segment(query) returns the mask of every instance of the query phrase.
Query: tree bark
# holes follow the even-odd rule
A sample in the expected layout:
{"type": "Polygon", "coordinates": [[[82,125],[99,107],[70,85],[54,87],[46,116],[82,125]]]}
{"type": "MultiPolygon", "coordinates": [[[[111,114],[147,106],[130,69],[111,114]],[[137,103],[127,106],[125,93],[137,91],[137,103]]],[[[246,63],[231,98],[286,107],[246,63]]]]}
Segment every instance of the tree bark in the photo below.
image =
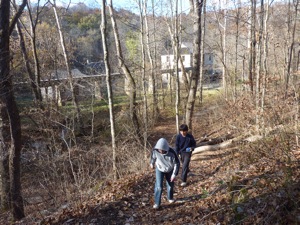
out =
{"type": "Polygon", "coordinates": [[[117,24],[115,19],[113,6],[112,1],[113,0],[109,0],[109,10],[111,19],[112,27],[114,34],[118,60],[119,65],[123,72],[126,78],[126,82],[129,82],[129,86],[130,90],[129,89],[130,107],[130,117],[134,127],[134,132],[136,136],[137,138],[138,136],[138,141],[142,143],[143,138],[140,132],[140,127],[138,119],[137,109],[136,92],[136,83],[129,69],[125,63],[121,47],[117,24]]]}
{"type": "Polygon", "coordinates": [[[20,42],[20,46],[22,53],[23,58],[26,70],[28,74],[31,87],[33,93],[36,101],[38,105],[41,105],[42,100],[42,96],[40,91],[39,84],[40,79],[36,79],[37,77],[32,71],[31,67],[30,66],[28,54],[26,48],[26,46],[23,34],[21,27],[21,24],[18,20],[17,25],[17,30],[20,42]]]}
{"type": "Polygon", "coordinates": [[[185,121],[189,128],[192,129],[192,120],[194,109],[195,98],[196,98],[197,87],[200,75],[200,69],[201,59],[200,55],[201,37],[201,12],[203,5],[203,0],[200,1],[196,0],[198,1],[194,1],[193,7],[190,7],[194,10],[192,13],[194,20],[194,33],[193,54],[193,67],[192,71],[190,89],[188,95],[188,99],[186,105],[185,121]]]}
{"type": "Polygon", "coordinates": [[[145,0],[143,4],[141,0],[137,2],[139,3],[138,4],[140,15],[139,13],[140,19],[140,41],[141,47],[142,63],[141,67],[142,71],[142,80],[143,100],[143,119],[144,125],[143,136],[144,156],[146,160],[148,157],[148,150],[147,152],[148,146],[147,147],[148,140],[148,103],[146,82],[147,82],[146,76],[146,72],[145,70],[146,64],[145,60],[146,60],[145,46],[144,39],[145,39],[144,35],[145,31],[145,27],[144,20],[146,20],[147,15],[146,14],[146,9],[147,5],[145,0]]]}
{"type": "Polygon", "coordinates": [[[61,26],[57,11],[56,6],[56,2],[55,0],[53,5],[52,5],[54,12],[55,17],[60,38],[60,41],[63,52],[64,57],[67,70],[69,83],[72,96],[72,100],[75,108],[76,110],[76,117],[77,121],[79,124],[79,126],[81,133],[84,133],[83,126],[80,109],[78,102],[76,91],[74,86],[73,75],[72,76],[69,60],[69,56],[67,52],[65,43],[64,36],[61,26]]]}
{"type": "MultiPolygon", "coordinates": [[[[152,117],[155,118],[158,116],[159,112],[158,101],[157,97],[156,84],[156,38],[155,33],[156,35],[155,17],[154,4],[154,0],[152,0],[152,10],[153,28],[154,32],[153,33],[153,41],[154,45],[153,48],[153,52],[151,51],[150,36],[149,28],[148,23],[146,7],[144,5],[145,15],[145,26],[146,38],[147,54],[149,59],[151,70],[151,74],[149,80],[149,91],[152,95],[152,105],[153,103],[152,112],[152,117]]],[[[143,2],[146,4],[146,1],[143,2]]]]}
{"type": "Polygon", "coordinates": [[[292,62],[293,58],[293,54],[295,42],[296,29],[297,25],[298,16],[298,11],[299,1],[295,1],[294,8],[295,6],[295,13],[294,17],[291,21],[293,24],[294,22],[292,31],[288,30],[290,34],[291,31],[291,38],[290,42],[289,51],[288,62],[286,75],[285,90],[285,97],[287,97],[289,85],[291,72],[292,62]]]}
{"type": "Polygon", "coordinates": [[[26,0],[23,1],[18,11],[13,18],[10,25],[10,1],[6,0],[1,0],[0,11],[0,117],[0,162],[1,184],[1,205],[3,209],[12,209],[13,220],[18,220],[24,217],[24,210],[23,201],[21,193],[20,168],[20,158],[22,146],[21,137],[21,126],[19,113],[13,91],[12,78],[10,74],[10,46],[9,48],[10,40],[10,35],[17,20],[26,5],[26,0]]]}
{"type": "Polygon", "coordinates": [[[256,60],[256,31],[255,33],[256,25],[255,27],[256,19],[256,0],[251,0],[250,17],[251,18],[250,23],[250,40],[249,45],[250,43],[249,50],[249,81],[251,93],[253,94],[254,90],[254,77],[256,69],[255,70],[256,60]]]}
{"type": "Polygon", "coordinates": [[[200,53],[201,57],[199,81],[199,93],[200,91],[199,98],[201,104],[203,100],[203,81],[204,63],[204,57],[205,53],[204,46],[205,37],[206,23],[206,0],[203,0],[203,22],[201,35],[201,46],[200,53]]]}
{"type": "Polygon", "coordinates": [[[111,70],[109,62],[109,54],[107,40],[107,34],[106,7],[106,0],[102,0],[102,7],[101,28],[102,42],[104,54],[104,60],[106,71],[106,81],[108,98],[109,106],[110,122],[111,130],[112,150],[113,158],[113,173],[114,179],[117,179],[117,168],[116,163],[117,165],[116,158],[116,151],[115,128],[115,118],[114,114],[113,95],[111,77],[111,70]]]}

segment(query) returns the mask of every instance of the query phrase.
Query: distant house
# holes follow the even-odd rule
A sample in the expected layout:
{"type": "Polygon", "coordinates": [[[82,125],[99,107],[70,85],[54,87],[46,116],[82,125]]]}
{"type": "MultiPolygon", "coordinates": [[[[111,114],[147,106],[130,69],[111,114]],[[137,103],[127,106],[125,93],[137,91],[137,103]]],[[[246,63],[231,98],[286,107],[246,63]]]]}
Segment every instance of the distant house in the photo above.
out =
{"type": "MultiPolygon", "coordinates": [[[[175,64],[174,55],[172,54],[164,54],[166,55],[161,55],[161,68],[163,72],[163,82],[167,82],[169,75],[174,72],[175,64]]],[[[183,63],[185,70],[187,71],[191,70],[192,66],[192,59],[193,47],[192,43],[183,42],[180,49],[180,53],[183,63]]],[[[204,56],[204,70],[209,73],[209,71],[213,71],[214,57],[213,53],[205,53],[204,56]]],[[[182,83],[181,75],[182,76],[180,65],[178,65],[179,69],[179,78],[182,83]]]]}
{"type": "MultiPolygon", "coordinates": [[[[88,98],[92,96],[99,99],[106,96],[106,74],[99,74],[89,75],[81,73],[78,69],[73,69],[71,72],[76,95],[78,96],[78,100],[82,100],[88,98]]],[[[49,73],[48,77],[41,81],[41,91],[44,99],[53,100],[62,103],[71,99],[72,99],[72,94],[69,87],[69,81],[68,74],[66,70],[57,70],[49,73]]],[[[124,93],[124,78],[122,74],[116,73],[118,74],[111,74],[112,78],[112,88],[116,94],[120,93],[124,93]]]]}
{"type": "Polygon", "coordinates": [[[89,62],[89,60],[87,60],[87,64],[84,67],[84,73],[89,74],[104,74],[105,72],[105,66],[103,61],[102,60],[97,62],[89,62]]]}

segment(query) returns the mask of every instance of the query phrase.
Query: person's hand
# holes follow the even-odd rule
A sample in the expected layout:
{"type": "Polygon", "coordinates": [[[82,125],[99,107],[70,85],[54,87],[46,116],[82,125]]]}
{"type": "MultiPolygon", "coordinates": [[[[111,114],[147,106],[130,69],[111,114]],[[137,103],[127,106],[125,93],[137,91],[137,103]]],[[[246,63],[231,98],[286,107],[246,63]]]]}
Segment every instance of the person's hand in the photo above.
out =
{"type": "Polygon", "coordinates": [[[173,182],[175,181],[175,177],[177,176],[173,175],[172,174],[170,181],[173,182]]]}
{"type": "Polygon", "coordinates": [[[153,169],[154,167],[154,165],[152,164],[150,164],[150,168],[153,169]]]}

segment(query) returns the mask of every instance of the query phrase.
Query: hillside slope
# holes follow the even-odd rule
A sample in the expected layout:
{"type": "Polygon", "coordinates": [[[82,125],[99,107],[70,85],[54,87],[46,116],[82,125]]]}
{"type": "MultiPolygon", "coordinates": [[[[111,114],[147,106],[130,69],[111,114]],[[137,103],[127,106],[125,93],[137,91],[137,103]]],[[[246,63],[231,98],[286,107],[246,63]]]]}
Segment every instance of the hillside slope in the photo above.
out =
{"type": "MultiPolygon", "coordinates": [[[[300,187],[298,181],[299,175],[298,171],[292,178],[294,181],[287,183],[281,181],[283,174],[279,165],[275,168],[267,167],[262,161],[241,170],[235,167],[234,151],[230,150],[217,153],[213,152],[207,152],[202,160],[191,162],[191,172],[188,177],[189,185],[183,188],[179,186],[180,180],[176,179],[175,192],[176,203],[169,204],[164,196],[161,209],[157,210],[152,209],[153,201],[153,187],[155,178],[153,171],[147,171],[143,173],[132,175],[113,183],[108,183],[105,189],[97,194],[94,198],[73,209],[68,209],[44,220],[43,224],[297,224],[299,220],[299,209],[298,204],[300,187]]],[[[298,165],[290,166],[290,170],[298,170],[298,165]]]]}
{"type": "MultiPolygon", "coordinates": [[[[246,139],[236,139],[229,147],[221,148],[218,144],[221,140],[241,136],[246,137],[252,133],[248,118],[252,118],[250,107],[246,99],[242,99],[233,106],[229,104],[224,105],[212,106],[207,105],[197,109],[195,118],[193,122],[193,133],[199,146],[205,144],[217,147],[193,155],[187,187],[180,187],[179,177],[175,182],[175,203],[170,204],[166,200],[166,189],[163,194],[162,207],[158,210],[153,210],[153,191],[155,179],[154,171],[148,168],[148,161],[145,162],[145,171],[130,175],[114,182],[107,182],[94,191],[93,197],[84,201],[79,205],[70,206],[57,212],[43,219],[40,224],[125,224],[129,225],[140,224],[296,224],[300,223],[300,205],[299,164],[300,150],[295,146],[293,135],[289,130],[274,131],[266,138],[253,142],[245,141],[246,139]]],[[[175,118],[162,117],[151,133],[150,141],[153,145],[159,137],[166,137],[172,146],[174,142],[175,118]]],[[[29,217],[17,224],[29,224],[29,217]]]]}

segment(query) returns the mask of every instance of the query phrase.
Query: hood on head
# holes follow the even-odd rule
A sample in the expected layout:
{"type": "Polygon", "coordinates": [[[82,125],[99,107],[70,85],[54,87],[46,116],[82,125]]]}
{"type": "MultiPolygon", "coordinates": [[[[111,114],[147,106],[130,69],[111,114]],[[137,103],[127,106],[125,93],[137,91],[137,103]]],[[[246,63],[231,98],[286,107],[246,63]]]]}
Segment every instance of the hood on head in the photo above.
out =
{"type": "Polygon", "coordinates": [[[168,152],[169,150],[169,145],[166,139],[164,138],[160,138],[157,142],[154,148],[157,149],[161,149],[168,152]]]}

